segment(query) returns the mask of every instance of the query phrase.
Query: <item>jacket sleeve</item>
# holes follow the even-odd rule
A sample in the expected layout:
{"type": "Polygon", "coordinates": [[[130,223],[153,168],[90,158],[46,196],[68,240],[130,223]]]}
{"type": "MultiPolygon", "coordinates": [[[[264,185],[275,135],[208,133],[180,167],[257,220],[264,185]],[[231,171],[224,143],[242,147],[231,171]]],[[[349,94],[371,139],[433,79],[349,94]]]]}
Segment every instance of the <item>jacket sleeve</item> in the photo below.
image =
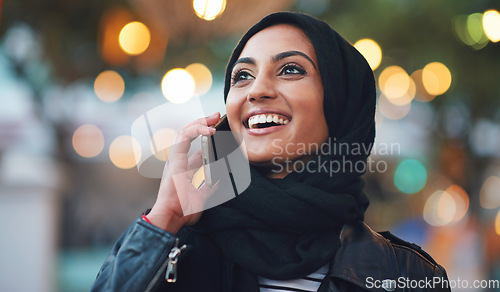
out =
{"type": "Polygon", "coordinates": [[[176,237],[170,233],[154,226],[138,218],[125,232],[114,245],[111,251],[105,260],[97,276],[91,291],[152,291],[160,281],[165,281],[165,274],[168,256],[175,243],[176,237]]]}
{"type": "Polygon", "coordinates": [[[445,269],[441,265],[437,264],[436,265],[433,277],[433,281],[435,284],[433,288],[434,290],[432,291],[446,292],[450,292],[451,290],[449,280],[445,269]]]}

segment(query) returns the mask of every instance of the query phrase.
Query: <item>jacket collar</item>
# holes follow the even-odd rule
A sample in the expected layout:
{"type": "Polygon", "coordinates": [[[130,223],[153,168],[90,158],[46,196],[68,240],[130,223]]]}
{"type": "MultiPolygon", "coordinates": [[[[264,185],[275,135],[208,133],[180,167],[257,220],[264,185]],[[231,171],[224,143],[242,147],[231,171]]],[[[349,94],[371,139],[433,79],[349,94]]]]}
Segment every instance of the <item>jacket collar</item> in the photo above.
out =
{"type": "Polygon", "coordinates": [[[352,283],[369,291],[384,291],[383,289],[367,288],[368,281],[383,280],[387,279],[396,280],[399,275],[397,260],[395,253],[390,243],[381,235],[374,231],[363,222],[359,221],[352,224],[345,225],[340,236],[341,246],[337,252],[329,272],[328,276],[342,279],[352,283]]]}

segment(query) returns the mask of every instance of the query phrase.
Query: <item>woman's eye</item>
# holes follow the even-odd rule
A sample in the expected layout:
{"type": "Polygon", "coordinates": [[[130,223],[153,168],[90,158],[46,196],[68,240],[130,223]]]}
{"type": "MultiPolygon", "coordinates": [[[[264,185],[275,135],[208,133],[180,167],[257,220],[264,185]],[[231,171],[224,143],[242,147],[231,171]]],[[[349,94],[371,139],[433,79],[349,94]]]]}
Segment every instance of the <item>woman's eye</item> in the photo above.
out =
{"type": "Polygon", "coordinates": [[[285,66],[284,66],[281,72],[281,73],[286,75],[289,74],[298,74],[303,75],[306,73],[304,69],[303,69],[297,65],[293,64],[289,64],[285,66]]]}
{"type": "Polygon", "coordinates": [[[233,74],[233,79],[232,77],[233,84],[234,84],[240,81],[243,81],[252,79],[253,77],[249,72],[245,71],[238,71],[233,74]]]}

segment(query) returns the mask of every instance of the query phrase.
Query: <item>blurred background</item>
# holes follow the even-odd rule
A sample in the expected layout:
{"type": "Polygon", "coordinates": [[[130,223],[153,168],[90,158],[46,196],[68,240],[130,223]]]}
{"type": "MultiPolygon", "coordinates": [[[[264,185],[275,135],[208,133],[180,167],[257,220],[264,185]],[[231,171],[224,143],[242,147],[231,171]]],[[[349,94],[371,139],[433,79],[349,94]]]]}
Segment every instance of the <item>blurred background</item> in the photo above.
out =
{"type": "MultiPolygon", "coordinates": [[[[166,114],[180,124],[187,122],[202,108],[202,113],[225,112],[222,94],[224,69],[230,53],[245,30],[268,13],[287,10],[305,12],[326,21],[357,48],[369,60],[378,84],[377,137],[371,167],[366,173],[367,191],[371,203],[366,220],[376,231],[390,230],[397,235],[420,245],[447,269],[451,280],[500,280],[500,87],[500,2],[496,0],[373,0],[367,1],[311,0],[193,0],[158,0],[60,1],[0,0],[0,215],[0,291],[88,291],[107,253],[120,234],[154,202],[160,179],[140,173],[137,166],[145,159],[143,145],[131,135],[131,126],[140,116],[159,106],[168,106],[166,114]]],[[[151,158],[161,164],[168,154],[166,150],[175,128],[163,128],[151,134],[157,145],[151,158]]],[[[483,281],[483,288],[466,288],[459,291],[500,291],[483,281]]]]}

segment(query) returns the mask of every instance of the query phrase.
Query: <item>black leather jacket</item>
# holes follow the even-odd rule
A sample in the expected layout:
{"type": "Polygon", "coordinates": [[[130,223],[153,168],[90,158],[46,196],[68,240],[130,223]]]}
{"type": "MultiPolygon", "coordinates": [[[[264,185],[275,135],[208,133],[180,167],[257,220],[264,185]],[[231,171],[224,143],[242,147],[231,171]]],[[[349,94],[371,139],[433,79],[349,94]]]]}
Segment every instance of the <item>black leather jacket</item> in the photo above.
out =
{"type": "MultiPolygon", "coordinates": [[[[177,282],[168,284],[165,278],[169,255],[175,244],[176,237],[139,219],[120,237],[105,261],[95,281],[92,291],[183,291],[192,292],[201,291],[232,292],[232,281],[238,276],[233,264],[223,258],[219,250],[204,237],[192,234],[184,236],[180,231],[178,235],[182,244],[186,243],[189,247],[179,253],[177,269],[177,282]]],[[[330,264],[328,273],[320,287],[319,292],[349,291],[452,291],[446,286],[447,276],[445,270],[418,246],[404,241],[387,232],[377,233],[361,222],[345,226],[341,234],[341,247],[330,264]]]]}

